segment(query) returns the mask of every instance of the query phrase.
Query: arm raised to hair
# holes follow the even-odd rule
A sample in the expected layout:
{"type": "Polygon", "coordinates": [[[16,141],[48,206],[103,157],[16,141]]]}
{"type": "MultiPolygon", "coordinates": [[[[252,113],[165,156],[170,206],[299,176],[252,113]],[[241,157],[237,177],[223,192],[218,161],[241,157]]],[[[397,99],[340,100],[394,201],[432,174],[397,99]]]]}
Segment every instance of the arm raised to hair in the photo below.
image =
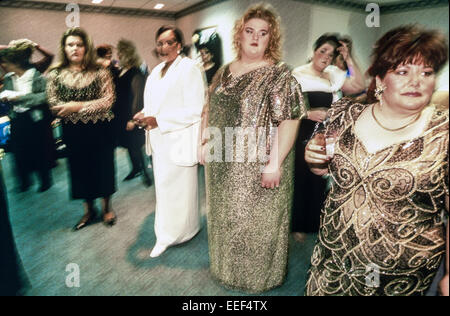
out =
{"type": "Polygon", "coordinates": [[[350,73],[350,77],[346,78],[341,90],[346,94],[349,95],[360,93],[365,90],[365,85],[364,78],[357,64],[350,55],[348,57],[346,61],[350,73]]]}

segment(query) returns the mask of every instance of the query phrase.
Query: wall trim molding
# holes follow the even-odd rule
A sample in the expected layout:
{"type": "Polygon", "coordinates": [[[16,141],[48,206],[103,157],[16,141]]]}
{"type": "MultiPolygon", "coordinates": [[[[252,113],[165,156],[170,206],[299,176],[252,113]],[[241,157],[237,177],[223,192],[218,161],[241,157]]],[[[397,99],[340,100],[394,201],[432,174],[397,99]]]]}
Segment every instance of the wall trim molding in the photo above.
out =
{"type": "MultiPolygon", "coordinates": [[[[414,1],[410,0],[405,2],[395,2],[391,4],[379,5],[381,14],[386,14],[404,12],[412,10],[424,9],[437,7],[448,6],[449,4],[448,0],[426,0],[414,1]]],[[[343,8],[355,11],[361,12],[365,12],[366,4],[357,3],[353,1],[349,0],[292,0],[294,1],[307,3],[319,5],[328,6],[336,8],[343,8]]],[[[372,1],[376,4],[376,0],[372,1]]]]}
{"type": "MultiPolygon", "coordinates": [[[[155,10],[135,9],[111,7],[103,7],[79,4],[80,12],[98,13],[133,16],[171,19],[175,20],[188,15],[230,0],[205,0],[178,12],[174,12],[155,10]]],[[[429,0],[411,1],[413,0],[402,3],[396,2],[390,4],[380,5],[380,10],[382,14],[396,13],[429,8],[448,6],[449,4],[448,0],[429,0]]],[[[38,1],[34,2],[19,0],[0,0],[0,7],[61,11],[65,11],[66,3],[42,2],[38,1]]],[[[361,12],[365,12],[366,5],[354,2],[350,0],[293,0],[293,1],[313,4],[318,5],[327,6],[361,12]]]]}
{"type": "Polygon", "coordinates": [[[381,13],[397,13],[415,10],[440,7],[447,6],[447,8],[449,4],[448,0],[428,0],[426,1],[409,1],[405,3],[393,3],[388,5],[380,6],[381,13]]]}

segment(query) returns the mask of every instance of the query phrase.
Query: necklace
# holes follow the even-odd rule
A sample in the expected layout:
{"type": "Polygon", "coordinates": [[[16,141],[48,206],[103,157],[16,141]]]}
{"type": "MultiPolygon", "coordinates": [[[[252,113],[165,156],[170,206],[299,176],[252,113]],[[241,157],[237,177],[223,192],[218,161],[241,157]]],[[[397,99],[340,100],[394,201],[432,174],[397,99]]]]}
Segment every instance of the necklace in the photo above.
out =
{"type": "Polygon", "coordinates": [[[414,123],[418,121],[421,116],[421,112],[410,122],[405,125],[401,127],[392,129],[393,128],[388,128],[382,125],[378,119],[376,117],[374,111],[375,105],[373,105],[372,108],[371,113],[372,111],[372,115],[376,123],[382,128],[388,131],[393,132],[401,130],[406,128],[414,123]]]}

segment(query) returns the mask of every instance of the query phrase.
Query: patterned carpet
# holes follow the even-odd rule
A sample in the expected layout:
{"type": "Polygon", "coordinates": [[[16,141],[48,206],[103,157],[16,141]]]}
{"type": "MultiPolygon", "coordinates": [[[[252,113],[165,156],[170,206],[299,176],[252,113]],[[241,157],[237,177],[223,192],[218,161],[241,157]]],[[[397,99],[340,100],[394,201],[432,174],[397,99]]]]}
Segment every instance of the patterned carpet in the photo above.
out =
{"type": "MultiPolygon", "coordinates": [[[[205,211],[204,175],[203,168],[199,169],[200,196],[201,210],[203,217],[203,228],[199,234],[188,243],[170,248],[161,257],[154,259],[148,258],[155,241],[153,226],[154,222],[155,196],[154,185],[147,189],[139,178],[126,182],[121,181],[129,172],[128,156],[123,149],[116,150],[117,179],[118,190],[113,199],[113,207],[118,217],[118,223],[110,229],[100,222],[77,232],[72,232],[71,228],[83,215],[81,202],[69,200],[66,160],[62,159],[53,171],[54,186],[45,193],[36,193],[38,186],[37,181],[32,189],[25,193],[16,193],[15,180],[12,174],[12,158],[9,153],[2,162],[6,186],[8,191],[10,217],[18,250],[32,287],[26,294],[30,296],[77,295],[98,296],[102,295],[159,296],[238,296],[247,294],[228,290],[214,282],[209,274],[208,250],[205,211]],[[74,281],[74,267],[79,269],[79,288],[74,281]]],[[[290,249],[289,271],[285,283],[280,287],[264,294],[272,296],[293,296],[302,295],[315,237],[313,234],[302,244],[291,240],[290,249]]]]}

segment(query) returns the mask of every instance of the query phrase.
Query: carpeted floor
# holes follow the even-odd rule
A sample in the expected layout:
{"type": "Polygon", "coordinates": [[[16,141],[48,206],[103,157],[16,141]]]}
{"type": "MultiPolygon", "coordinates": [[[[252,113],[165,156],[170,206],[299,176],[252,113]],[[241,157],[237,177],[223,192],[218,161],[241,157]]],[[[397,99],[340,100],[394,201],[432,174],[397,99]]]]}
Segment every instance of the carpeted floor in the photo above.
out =
{"type": "MultiPolygon", "coordinates": [[[[233,296],[246,294],[228,290],[214,282],[209,274],[208,250],[205,211],[204,174],[201,167],[199,171],[200,195],[201,210],[203,217],[203,228],[199,234],[188,243],[170,248],[161,257],[154,259],[148,258],[155,241],[153,226],[154,222],[155,197],[154,186],[146,188],[138,178],[128,182],[121,182],[129,170],[127,153],[121,148],[116,153],[117,177],[118,190],[113,199],[113,207],[118,217],[118,223],[112,228],[106,227],[100,222],[77,232],[70,230],[83,214],[81,201],[70,201],[67,182],[66,161],[62,158],[53,172],[54,186],[45,193],[35,193],[38,187],[37,182],[31,190],[25,193],[15,193],[15,180],[12,174],[12,158],[9,153],[2,162],[8,194],[10,217],[18,250],[32,287],[26,294],[31,296],[40,295],[46,296],[59,295],[114,295],[219,296],[233,296]],[[66,280],[72,280],[72,267],[79,267],[80,281],[79,287],[67,285],[66,280]]],[[[290,248],[289,270],[285,283],[280,287],[264,294],[272,296],[291,296],[302,295],[315,238],[313,234],[303,243],[298,243],[291,239],[290,248]]]]}

